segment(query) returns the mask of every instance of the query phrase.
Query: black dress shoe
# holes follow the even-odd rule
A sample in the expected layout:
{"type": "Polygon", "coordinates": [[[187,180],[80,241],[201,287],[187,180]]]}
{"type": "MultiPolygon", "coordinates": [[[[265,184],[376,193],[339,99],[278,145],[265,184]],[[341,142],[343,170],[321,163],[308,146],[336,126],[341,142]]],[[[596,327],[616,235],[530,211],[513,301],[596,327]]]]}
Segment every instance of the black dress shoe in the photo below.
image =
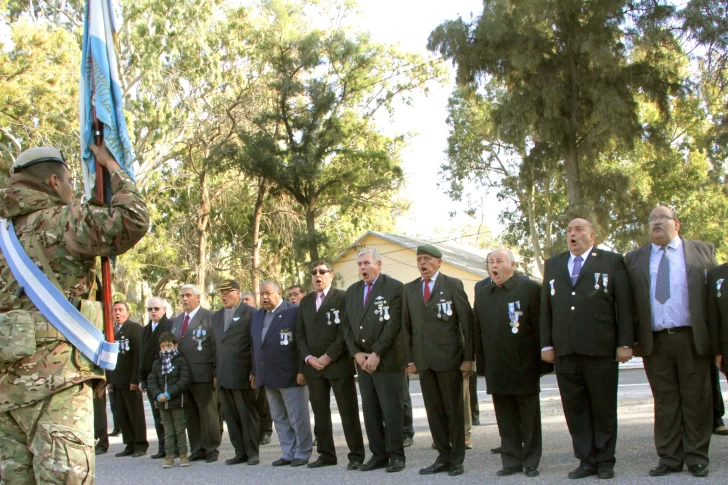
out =
{"type": "Polygon", "coordinates": [[[568,479],[580,479],[595,475],[597,474],[597,470],[591,467],[585,465],[581,465],[575,469],[568,474],[568,479]]]}
{"type": "Polygon", "coordinates": [[[392,472],[399,472],[405,469],[405,463],[403,460],[399,459],[390,459],[390,461],[389,466],[386,467],[386,471],[391,473],[392,472]]]}
{"type": "Polygon", "coordinates": [[[519,473],[521,473],[523,470],[522,466],[517,466],[515,467],[505,467],[502,469],[496,472],[497,477],[498,476],[508,476],[513,475],[519,473]]]}
{"type": "Polygon", "coordinates": [[[334,462],[323,460],[320,456],[318,459],[313,462],[309,463],[308,463],[307,467],[310,468],[317,468],[336,465],[336,462],[334,462]]]}
{"type": "Polygon", "coordinates": [[[450,470],[450,465],[438,462],[435,463],[428,467],[419,470],[419,475],[427,475],[439,473],[446,472],[450,470]]]}
{"type": "Polygon", "coordinates": [[[290,466],[293,467],[299,467],[307,464],[308,462],[308,460],[293,458],[295,459],[291,460],[290,466]]]}
{"type": "Polygon", "coordinates": [[[413,444],[413,437],[405,437],[403,441],[403,446],[404,448],[411,447],[413,444]]]}
{"type": "Polygon", "coordinates": [[[452,465],[449,470],[448,473],[449,476],[458,476],[463,474],[464,472],[464,468],[462,464],[458,465],[452,465]]]}
{"type": "Polygon", "coordinates": [[[255,456],[253,457],[249,457],[247,461],[247,464],[251,466],[257,465],[261,463],[260,462],[259,456],[255,456]]]}
{"type": "Polygon", "coordinates": [[[205,461],[208,463],[216,462],[217,461],[219,456],[219,452],[218,451],[214,451],[212,452],[208,452],[205,461]]]}
{"type": "Polygon", "coordinates": [[[138,451],[134,451],[131,456],[134,457],[140,457],[146,455],[146,450],[136,450],[138,451]]]}
{"type": "Polygon", "coordinates": [[[150,456],[151,459],[158,459],[165,458],[166,456],[166,452],[162,451],[159,451],[159,452],[150,456]]]}
{"type": "Polygon", "coordinates": [[[480,424],[479,416],[473,416],[472,419],[472,425],[475,426],[479,426],[480,424]]]}
{"type": "Polygon", "coordinates": [[[527,477],[535,477],[539,475],[539,470],[535,467],[526,467],[524,471],[524,475],[527,477]]]}
{"type": "Polygon", "coordinates": [[[107,453],[108,450],[97,446],[96,448],[95,446],[95,454],[98,455],[104,454],[107,453]]]}
{"type": "Polygon", "coordinates": [[[291,464],[291,461],[283,458],[279,458],[281,459],[275,460],[276,461],[272,462],[272,466],[276,467],[283,466],[287,466],[291,464]]]}
{"type": "Polygon", "coordinates": [[[347,470],[350,471],[358,470],[362,463],[357,461],[351,461],[347,466],[347,470]]]}
{"type": "Polygon", "coordinates": [[[263,434],[260,439],[260,445],[267,445],[271,443],[271,434],[265,433],[267,434],[263,434]]]}
{"type": "Polygon", "coordinates": [[[196,452],[198,453],[193,453],[188,459],[190,462],[199,461],[206,459],[206,453],[202,452],[196,452]]]}
{"type": "Polygon", "coordinates": [[[689,471],[691,472],[693,476],[698,477],[707,477],[709,473],[709,469],[707,465],[703,465],[697,464],[689,467],[689,471]]]}
{"type": "Polygon", "coordinates": [[[388,465],[387,461],[378,461],[372,457],[368,462],[361,465],[358,468],[359,471],[369,471],[384,468],[386,468],[388,465]]]}
{"type": "Polygon", "coordinates": [[[235,455],[233,458],[225,460],[225,464],[228,465],[235,465],[245,463],[249,460],[248,459],[247,455],[235,455]]]}
{"type": "Polygon", "coordinates": [[[124,450],[120,452],[115,454],[115,457],[123,457],[130,456],[134,454],[134,451],[130,449],[124,449],[124,450]]]}
{"type": "Polygon", "coordinates": [[[500,447],[495,447],[497,448],[493,448],[489,451],[493,454],[501,454],[502,450],[502,448],[500,447]]]}
{"type": "Polygon", "coordinates": [[[613,469],[601,469],[600,471],[599,469],[597,475],[599,479],[613,479],[615,476],[613,469]]]}
{"type": "Polygon", "coordinates": [[[655,468],[654,468],[649,471],[649,476],[656,477],[670,475],[668,474],[679,472],[682,470],[682,466],[680,469],[676,469],[664,464],[660,464],[655,468]]]}
{"type": "Polygon", "coordinates": [[[111,433],[108,434],[108,436],[115,437],[121,434],[121,430],[118,428],[114,428],[111,433]]]}

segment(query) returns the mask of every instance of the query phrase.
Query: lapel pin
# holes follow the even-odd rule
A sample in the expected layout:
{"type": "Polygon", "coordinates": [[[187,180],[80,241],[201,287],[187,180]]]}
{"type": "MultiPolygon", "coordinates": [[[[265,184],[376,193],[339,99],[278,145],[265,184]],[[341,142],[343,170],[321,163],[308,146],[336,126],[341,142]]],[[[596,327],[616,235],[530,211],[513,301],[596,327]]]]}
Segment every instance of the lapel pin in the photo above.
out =
{"type": "Polygon", "coordinates": [[[592,252],[591,255],[592,256],[596,257],[597,255],[597,253],[596,252],[592,252]]]}
{"type": "Polygon", "coordinates": [[[549,281],[550,287],[550,293],[553,297],[555,294],[555,280],[553,279],[549,281]]]}

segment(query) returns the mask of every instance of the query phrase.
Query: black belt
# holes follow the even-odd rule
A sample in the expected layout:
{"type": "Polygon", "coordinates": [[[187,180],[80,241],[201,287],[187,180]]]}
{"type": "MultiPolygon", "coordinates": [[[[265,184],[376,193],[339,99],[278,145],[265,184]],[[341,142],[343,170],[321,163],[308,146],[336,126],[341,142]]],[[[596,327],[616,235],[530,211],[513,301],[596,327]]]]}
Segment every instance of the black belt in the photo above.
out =
{"type": "Polygon", "coordinates": [[[675,327],[653,332],[655,334],[673,334],[681,332],[689,331],[693,330],[691,326],[681,326],[679,327],[675,327]]]}

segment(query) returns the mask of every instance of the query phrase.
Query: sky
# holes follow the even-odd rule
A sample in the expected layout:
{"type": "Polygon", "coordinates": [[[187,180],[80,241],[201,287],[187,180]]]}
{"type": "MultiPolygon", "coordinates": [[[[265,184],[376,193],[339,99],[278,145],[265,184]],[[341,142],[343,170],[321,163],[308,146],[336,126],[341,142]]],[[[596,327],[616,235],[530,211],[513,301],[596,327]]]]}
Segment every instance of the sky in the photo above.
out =
{"type": "MultiPolygon", "coordinates": [[[[446,123],[448,98],[454,87],[454,69],[448,60],[449,80],[444,87],[432,82],[428,96],[416,93],[411,106],[397,105],[391,126],[380,126],[385,131],[393,134],[410,133],[416,134],[402,154],[403,164],[407,178],[404,195],[411,203],[410,212],[397,220],[395,232],[411,235],[424,235],[457,225],[476,224],[480,221],[463,214],[466,204],[453,202],[437,184],[439,180],[439,167],[446,160],[445,150],[447,146],[448,127],[446,123]],[[461,213],[452,220],[449,214],[454,210],[461,213]]],[[[398,44],[404,50],[427,55],[426,43],[431,31],[446,20],[453,20],[460,16],[467,19],[482,12],[482,0],[419,1],[415,0],[365,0],[360,3],[360,28],[370,31],[374,40],[389,44],[398,44]]],[[[492,193],[486,197],[484,222],[496,234],[501,231],[497,218],[501,206],[492,193]]]]}

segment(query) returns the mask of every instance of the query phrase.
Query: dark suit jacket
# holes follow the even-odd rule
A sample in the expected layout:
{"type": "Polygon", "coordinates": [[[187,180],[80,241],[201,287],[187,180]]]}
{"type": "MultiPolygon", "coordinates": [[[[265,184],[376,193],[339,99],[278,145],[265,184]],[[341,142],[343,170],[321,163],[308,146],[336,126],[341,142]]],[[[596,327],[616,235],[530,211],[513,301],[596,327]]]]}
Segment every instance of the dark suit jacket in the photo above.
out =
{"type": "Polygon", "coordinates": [[[253,352],[254,360],[253,371],[256,381],[256,387],[285,388],[296,387],[296,375],[303,372],[302,359],[299,359],[296,338],[296,324],[299,307],[284,300],[276,312],[264,339],[262,340],[263,319],[266,312],[263,308],[258,310],[253,315],[251,331],[253,346],[253,352]]]}
{"type": "Polygon", "coordinates": [[[338,311],[339,321],[343,318],[345,306],[345,291],[331,287],[319,310],[316,310],[316,291],[312,292],[301,299],[296,326],[296,333],[299,356],[304,362],[304,374],[308,380],[324,377],[328,379],[334,379],[355,374],[355,368],[353,360],[347,350],[340,322],[336,323],[336,316],[334,312],[338,311]],[[308,356],[320,357],[325,354],[333,361],[321,371],[306,364],[304,359],[308,356]]]}
{"type": "MultiPolygon", "coordinates": [[[[715,249],[712,244],[682,238],[682,245],[685,257],[689,302],[689,309],[693,335],[696,348],[699,355],[718,355],[718,341],[717,328],[712,328],[708,325],[707,316],[707,272],[717,265],[715,258],[715,249]]],[[[636,325],[635,337],[639,345],[640,355],[650,356],[653,349],[653,342],[650,289],[650,265],[651,243],[627,253],[626,259],[628,272],[631,280],[634,294],[636,325]]]]}
{"type": "Polygon", "coordinates": [[[184,311],[173,320],[173,332],[179,340],[179,350],[188,364],[192,383],[212,383],[215,375],[215,342],[211,318],[212,312],[201,307],[190,322],[184,336],[180,337],[181,328],[184,318],[184,311]],[[205,332],[202,343],[201,350],[198,350],[198,342],[194,334],[195,328],[205,332]]]}
{"type": "Polygon", "coordinates": [[[142,330],[142,345],[140,369],[140,381],[144,384],[145,388],[148,387],[147,380],[155,361],[159,358],[160,346],[158,339],[163,333],[172,331],[172,323],[165,314],[158,323],[154,332],[152,332],[152,325],[151,320],[142,330]]]}
{"type": "Polygon", "coordinates": [[[479,289],[488,285],[492,283],[492,278],[488,277],[475,283],[474,288],[474,292],[476,295],[479,289]]]}
{"type": "Polygon", "coordinates": [[[541,347],[553,346],[557,357],[574,353],[593,356],[615,356],[617,346],[634,346],[633,325],[632,292],[623,257],[619,254],[594,248],[583,265],[576,285],[572,287],[568,266],[569,251],[546,260],[541,297],[540,327],[541,347]],[[608,275],[608,285],[605,291],[601,275],[599,281],[599,289],[595,289],[595,273],[608,275]],[[552,281],[555,294],[550,294],[552,281]]]}
{"type": "Polygon", "coordinates": [[[721,370],[725,373],[728,368],[728,264],[723,264],[711,270],[708,275],[708,317],[710,326],[717,332],[718,346],[717,352],[723,356],[723,365],[721,370]],[[718,285],[719,280],[723,281],[718,285]]]}
{"type": "Polygon", "coordinates": [[[380,356],[380,363],[376,371],[387,372],[395,372],[402,371],[409,364],[405,361],[404,340],[401,334],[402,300],[403,284],[385,274],[380,274],[372,288],[372,293],[368,300],[366,307],[363,306],[365,285],[362,280],[350,286],[346,292],[345,304],[346,310],[341,324],[347,346],[352,357],[359,352],[369,353],[373,352],[380,356]],[[380,305],[389,307],[388,312],[390,316],[390,320],[380,319],[380,315],[375,313],[380,305]]]}
{"type": "Polygon", "coordinates": [[[129,390],[130,384],[138,385],[140,380],[141,342],[142,326],[138,323],[127,320],[115,334],[114,338],[117,342],[128,339],[128,345],[129,349],[123,352],[119,352],[115,369],[108,373],[111,382],[115,388],[129,390]]]}
{"type": "Polygon", "coordinates": [[[421,277],[404,285],[402,321],[407,363],[414,362],[418,370],[431,369],[435,371],[458,370],[463,361],[474,361],[472,311],[461,280],[439,273],[435,281],[429,301],[425,305],[423,294],[423,281],[421,277]],[[452,316],[447,315],[437,308],[439,303],[450,303],[452,316]]]}
{"type": "Polygon", "coordinates": [[[218,386],[227,389],[250,389],[249,378],[252,367],[252,349],[251,332],[252,318],[256,309],[241,302],[227,331],[224,330],[224,309],[217,310],[212,316],[214,339],[215,337],[216,365],[215,371],[218,386]]]}

